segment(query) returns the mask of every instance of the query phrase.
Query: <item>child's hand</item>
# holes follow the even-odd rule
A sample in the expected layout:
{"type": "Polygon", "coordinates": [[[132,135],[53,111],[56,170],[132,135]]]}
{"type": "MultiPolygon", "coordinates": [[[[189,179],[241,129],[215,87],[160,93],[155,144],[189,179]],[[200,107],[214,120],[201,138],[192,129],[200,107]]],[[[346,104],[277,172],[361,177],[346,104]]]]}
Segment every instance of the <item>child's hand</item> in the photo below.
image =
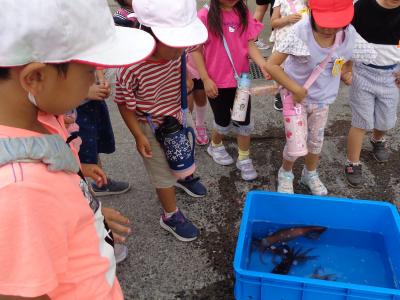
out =
{"type": "Polygon", "coordinates": [[[352,73],[350,70],[349,72],[343,73],[341,75],[341,80],[345,83],[343,84],[350,85],[352,84],[352,73]]]}
{"type": "Polygon", "coordinates": [[[139,153],[145,158],[151,158],[152,156],[152,151],[151,146],[146,136],[142,135],[139,135],[141,136],[136,137],[136,146],[139,153]]]}
{"type": "Polygon", "coordinates": [[[307,88],[306,90],[303,86],[299,86],[293,93],[293,98],[294,102],[299,103],[301,103],[307,95],[307,88]]]}
{"type": "Polygon", "coordinates": [[[400,88],[400,71],[396,72],[394,72],[395,80],[396,83],[399,88],[400,88]]]}
{"type": "Polygon", "coordinates": [[[204,85],[205,92],[208,98],[213,99],[217,97],[218,95],[218,89],[214,81],[210,78],[207,79],[203,81],[204,85]]]}
{"type": "Polygon", "coordinates": [[[92,100],[103,100],[107,98],[109,96],[110,92],[110,88],[108,84],[92,84],[94,85],[90,86],[88,94],[88,98],[92,100]]]}
{"type": "Polygon", "coordinates": [[[121,214],[120,212],[114,209],[110,208],[102,207],[102,213],[108,225],[110,230],[112,231],[114,239],[115,242],[120,243],[125,242],[126,238],[126,235],[130,234],[131,230],[127,225],[129,224],[129,219],[121,214]]]}
{"type": "Polygon", "coordinates": [[[298,13],[294,14],[292,14],[287,16],[286,19],[287,17],[287,22],[290,24],[296,23],[302,19],[302,14],[298,13]]]}
{"type": "Polygon", "coordinates": [[[100,187],[107,183],[107,177],[103,170],[97,165],[95,164],[83,164],[81,165],[82,169],[81,169],[84,176],[93,179],[98,187],[100,187]]]}

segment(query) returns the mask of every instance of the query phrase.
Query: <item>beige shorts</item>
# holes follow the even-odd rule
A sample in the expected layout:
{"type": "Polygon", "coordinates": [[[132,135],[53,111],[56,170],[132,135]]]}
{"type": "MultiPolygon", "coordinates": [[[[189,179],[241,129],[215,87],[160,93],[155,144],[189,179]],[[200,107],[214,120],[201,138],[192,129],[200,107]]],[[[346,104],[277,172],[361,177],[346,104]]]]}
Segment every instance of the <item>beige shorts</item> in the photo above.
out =
{"type": "MultiPolygon", "coordinates": [[[[175,185],[177,179],[171,172],[163,150],[154,135],[149,124],[145,122],[139,122],[142,131],[145,135],[149,141],[152,151],[152,158],[142,158],[144,162],[144,165],[152,183],[156,189],[161,188],[169,188],[175,185]]],[[[188,116],[188,125],[193,127],[193,122],[189,113],[188,116]]]]}

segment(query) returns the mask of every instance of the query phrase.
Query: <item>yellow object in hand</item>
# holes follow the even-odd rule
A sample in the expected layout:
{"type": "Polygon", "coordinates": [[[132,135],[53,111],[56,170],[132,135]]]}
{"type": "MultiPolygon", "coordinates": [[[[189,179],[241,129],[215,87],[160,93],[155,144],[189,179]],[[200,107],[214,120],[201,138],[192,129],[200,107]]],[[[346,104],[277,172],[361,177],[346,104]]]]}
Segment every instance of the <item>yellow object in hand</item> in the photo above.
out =
{"type": "Polygon", "coordinates": [[[341,72],[342,68],[345,63],[345,59],[341,57],[342,58],[337,58],[334,62],[333,68],[332,70],[332,74],[333,76],[337,76],[341,74],[341,72]]]}
{"type": "Polygon", "coordinates": [[[308,14],[309,13],[309,9],[306,7],[305,7],[300,10],[299,11],[300,14],[308,14]]]}

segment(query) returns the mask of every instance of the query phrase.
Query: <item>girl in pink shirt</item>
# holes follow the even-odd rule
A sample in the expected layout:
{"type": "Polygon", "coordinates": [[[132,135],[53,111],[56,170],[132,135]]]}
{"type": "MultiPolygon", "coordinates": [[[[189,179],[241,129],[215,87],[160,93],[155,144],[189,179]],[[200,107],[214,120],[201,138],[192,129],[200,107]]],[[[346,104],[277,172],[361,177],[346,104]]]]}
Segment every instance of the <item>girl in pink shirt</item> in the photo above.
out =
{"type": "Polygon", "coordinates": [[[239,154],[236,165],[241,171],[242,179],[247,180],[253,180],[258,176],[249,155],[250,141],[250,134],[253,128],[250,112],[252,106],[249,104],[245,121],[232,124],[231,119],[231,114],[237,86],[237,82],[234,75],[235,69],[238,74],[249,72],[248,56],[260,67],[265,77],[270,77],[265,70],[265,61],[255,44],[255,40],[264,26],[252,17],[244,1],[238,0],[211,0],[209,8],[203,8],[198,12],[198,16],[208,29],[209,34],[208,39],[203,46],[203,52],[199,49],[193,52],[193,58],[201,79],[204,84],[204,88],[214,115],[214,127],[211,142],[207,150],[215,162],[222,165],[229,165],[234,162],[233,158],[227,153],[222,142],[223,136],[233,129],[237,135],[238,149],[239,154]],[[225,38],[233,61],[233,67],[223,43],[223,37],[225,38]]]}

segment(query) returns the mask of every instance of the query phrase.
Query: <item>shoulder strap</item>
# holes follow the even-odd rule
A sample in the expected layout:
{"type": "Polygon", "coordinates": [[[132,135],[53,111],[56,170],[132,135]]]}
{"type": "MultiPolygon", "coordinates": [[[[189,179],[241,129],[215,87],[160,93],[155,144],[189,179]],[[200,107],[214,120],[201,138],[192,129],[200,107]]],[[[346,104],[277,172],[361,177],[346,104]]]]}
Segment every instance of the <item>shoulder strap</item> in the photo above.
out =
{"type": "Polygon", "coordinates": [[[297,11],[293,0],[287,0],[288,3],[290,7],[292,13],[295,14],[297,13],[297,11]]]}
{"type": "Polygon", "coordinates": [[[187,117],[188,109],[187,90],[187,86],[186,79],[187,75],[186,64],[186,51],[184,51],[181,57],[181,106],[183,119],[182,122],[184,127],[187,127],[187,117]]]}
{"type": "Polygon", "coordinates": [[[336,33],[334,45],[332,47],[329,53],[323,61],[315,67],[312,73],[303,86],[307,89],[312,85],[324,70],[329,62],[334,52],[337,48],[341,42],[343,37],[343,30],[341,30],[336,33]]]}
{"type": "MultiPolygon", "coordinates": [[[[235,67],[231,53],[229,49],[229,47],[225,37],[222,32],[222,38],[223,44],[229,60],[232,66],[234,72],[234,76],[237,82],[238,80],[239,82],[240,77],[235,67]]],[[[205,9],[209,10],[209,7],[206,3],[204,6],[205,9]]]]}

